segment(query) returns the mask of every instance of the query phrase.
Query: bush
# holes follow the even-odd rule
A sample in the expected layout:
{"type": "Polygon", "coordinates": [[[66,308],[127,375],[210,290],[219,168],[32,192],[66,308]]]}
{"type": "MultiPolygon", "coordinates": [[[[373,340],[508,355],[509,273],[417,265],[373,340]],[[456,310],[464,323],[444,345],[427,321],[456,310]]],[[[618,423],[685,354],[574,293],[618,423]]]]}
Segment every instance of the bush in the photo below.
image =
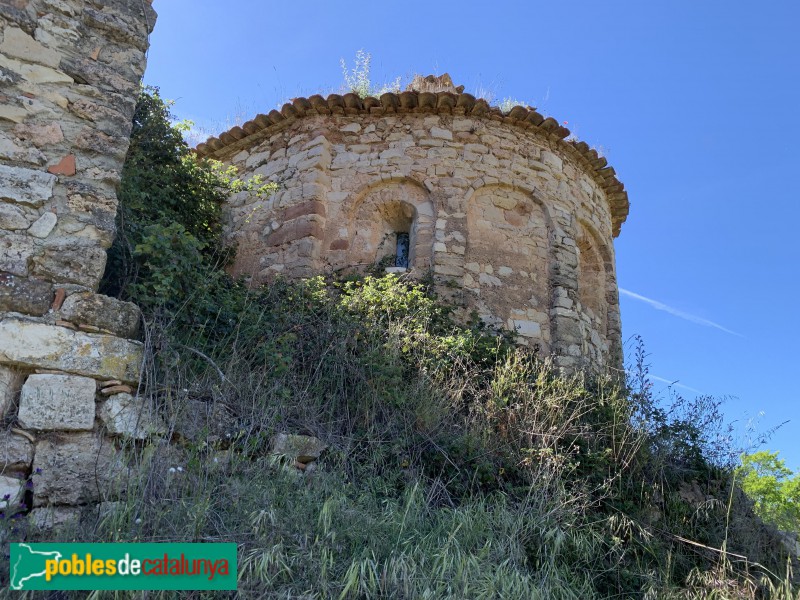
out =
{"type": "Polygon", "coordinates": [[[168,103],[159,96],[157,88],[146,88],[141,91],[135,109],[129,150],[122,171],[117,218],[117,235],[108,255],[107,267],[101,285],[101,291],[135,302],[146,311],[164,310],[177,315],[185,302],[199,296],[194,291],[206,289],[208,279],[218,279],[220,268],[234,250],[223,245],[220,204],[232,193],[247,190],[257,194],[266,194],[275,189],[255,177],[246,182],[236,178],[236,169],[212,160],[200,159],[188,148],[181,135],[187,124],[173,124],[168,103]]]}

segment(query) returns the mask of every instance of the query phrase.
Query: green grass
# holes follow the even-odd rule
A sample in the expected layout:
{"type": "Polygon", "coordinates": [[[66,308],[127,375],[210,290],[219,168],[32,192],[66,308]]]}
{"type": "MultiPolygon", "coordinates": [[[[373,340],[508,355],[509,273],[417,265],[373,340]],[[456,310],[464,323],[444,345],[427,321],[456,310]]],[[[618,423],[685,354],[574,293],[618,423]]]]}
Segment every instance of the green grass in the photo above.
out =
{"type": "MultiPolygon", "coordinates": [[[[324,281],[280,282],[252,294],[231,286],[241,318],[236,323],[211,321],[186,329],[182,320],[151,320],[146,338],[151,349],[146,392],[169,424],[171,441],[155,439],[123,448],[132,467],[127,496],[101,513],[88,507],[80,524],[54,532],[22,531],[28,539],[91,541],[234,541],[239,544],[239,594],[245,597],[288,598],[795,598],[785,560],[768,529],[753,525],[752,512],[740,492],[730,495],[730,472],[713,451],[714,430],[713,403],[682,411],[692,422],[672,417],[658,408],[646,385],[581,374],[565,375],[493,332],[457,324],[425,287],[389,277],[345,282],[324,281]],[[268,439],[277,431],[317,435],[330,445],[313,472],[302,473],[270,453],[268,439]],[[184,407],[216,407],[216,414],[191,433],[177,416],[184,407]],[[718,500],[699,504],[682,499],[680,490],[693,481],[718,500]],[[745,566],[734,555],[749,556],[745,566]]],[[[192,593],[191,597],[216,597],[220,594],[192,593]]],[[[167,592],[147,597],[173,597],[167,592]]]]}

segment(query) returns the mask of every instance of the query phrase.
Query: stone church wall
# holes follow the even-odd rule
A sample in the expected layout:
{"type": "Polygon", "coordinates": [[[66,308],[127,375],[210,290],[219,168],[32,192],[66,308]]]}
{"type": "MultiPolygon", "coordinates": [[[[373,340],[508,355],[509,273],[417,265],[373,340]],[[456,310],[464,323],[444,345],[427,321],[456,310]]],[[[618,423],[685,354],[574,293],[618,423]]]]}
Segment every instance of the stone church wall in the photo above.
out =
{"type": "Polygon", "coordinates": [[[122,482],[114,437],[123,434],[135,437],[143,432],[128,421],[138,401],[131,393],[138,380],[143,346],[138,342],[139,312],[134,305],[95,294],[113,237],[121,168],[126,153],[135,103],[145,66],[148,37],[157,17],[149,2],[140,0],[5,0],[0,3],[0,411],[4,425],[0,432],[0,491],[1,503],[32,510],[37,523],[49,524],[71,514],[69,506],[103,501],[122,482]]]}
{"type": "Polygon", "coordinates": [[[278,115],[276,110],[203,145],[197,150],[278,184],[280,189],[267,200],[244,192],[231,197],[226,207],[228,236],[239,248],[233,271],[259,285],[277,275],[295,277],[362,269],[379,263],[391,267],[398,234],[409,235],[409,266],[413,275],[432,272],[440,294],[493,325],[518,331],[521,341],[552,355],[565,367],[616,365],[621,364],[619,312],[612,241],[627,213],[627,198],[606,163],[584,144],[563,141],[564,128],[553,129],[522,106],[505,116],[496,109],[479,112],[480,102],[465,94],[406,93],[381,97],[379,106],[357,106],[359,101],[338,96],[296,100],[278,115]],[[457,109],[463,98],[473,104],[471,111],[457,109]],[[427,99],[431,106],[426,110],[420,105],[427,99]]]}

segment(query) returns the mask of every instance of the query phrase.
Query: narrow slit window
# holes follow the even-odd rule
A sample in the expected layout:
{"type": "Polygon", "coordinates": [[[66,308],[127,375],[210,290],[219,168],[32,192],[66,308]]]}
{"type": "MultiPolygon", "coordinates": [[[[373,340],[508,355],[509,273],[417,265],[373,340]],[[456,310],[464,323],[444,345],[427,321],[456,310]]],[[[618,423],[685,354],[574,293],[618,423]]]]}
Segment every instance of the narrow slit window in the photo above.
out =
{"type": "Polygon", "coordinates": [[[409,233],[397,233],[396,238],[396,254],[395,266],[398,267],[408,268],[409,264],[409,248],[410,244],[409,237],[409,233]]]}

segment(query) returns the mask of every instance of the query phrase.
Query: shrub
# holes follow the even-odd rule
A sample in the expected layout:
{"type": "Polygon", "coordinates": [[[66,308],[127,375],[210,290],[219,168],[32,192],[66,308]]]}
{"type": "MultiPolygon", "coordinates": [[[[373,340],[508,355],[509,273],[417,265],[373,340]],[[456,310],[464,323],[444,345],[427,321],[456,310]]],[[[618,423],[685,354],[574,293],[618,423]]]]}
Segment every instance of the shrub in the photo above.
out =
{"type": "Polygon", "coordinates": [[[257,194],[266,194],[275,189],[255,177],[246,182],[236,178],[236,169],[212,160],[200,159],[188,148],[182,137],[183,124],[174,124],[168,103],[159,96],[157,88],[144,88],[138,98],[133,119],[130,146],[122,172],[117,217],[117,234],[110,251],[100,291],[134,301],[146,310],[165,309],[177,314],[179,306],[210,278],[214,279],[233,249],[223,245],[220,204],[232,193],[247,190],[257,194]]]}

